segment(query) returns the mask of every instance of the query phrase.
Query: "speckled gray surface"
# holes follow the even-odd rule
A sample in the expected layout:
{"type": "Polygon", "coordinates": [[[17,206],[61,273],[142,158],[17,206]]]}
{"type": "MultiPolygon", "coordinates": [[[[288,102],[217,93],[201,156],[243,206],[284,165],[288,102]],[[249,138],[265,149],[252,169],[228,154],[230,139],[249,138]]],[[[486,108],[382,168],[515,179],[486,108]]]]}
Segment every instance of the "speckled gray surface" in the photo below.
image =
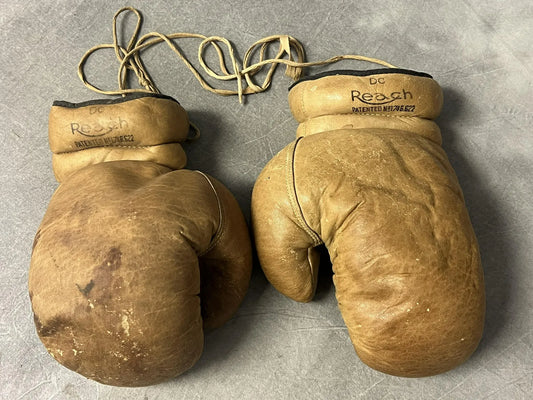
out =
{"type": "MultiPolygon", "coordinates": [[[[26,288],[32,239],[56,185],[47,140],[47,116],[53,100],[81,101],[101,97],[87,90],[76,77],[76,66],[83,52],[95,44],[111,42],[111,17],[125,2],[50,0],[37,2],[0,0],[1,119],[0,174],[1,183],[0,320],[0,399],[486,399],[533,399],[533,232],[533,196],[532,67],[533,7],[530,1],[361,1],[301,1],[197,2],[131,1],[145,16],[144,32],[155,30],[165,33],[184,31],[229,37],[241,54],[252,42],[270,34],[287,33],[303,41],[310,61],[352,52],[380,58],[399,66],[431,73],[444,89],[446,105],[438,121],[443,131],[444,146],[459,177],[482,252],[487,294],[487,316],[484,337],[472,359],[453,371],[431,378],[407,379],[384,375],[365,366],[356,356],[337,307],[329,271],[322,272],[317,297],[309,304],[297,304],[273,290],[256,264],[249,292],[237,315],[223,327],[207,336],[204,354],[195,367],[177,379],[151,387],[130,389],[105,386],[88,380],[60,366],[47,353],[36,336],[26,288]]],[[[279,70],[269,91],[249,98],[242,107],[235,98],[225,98],[203,91],[186,68],[163,47],[147,51],[144,59],[160,90],[180,100],[202,132],[202,138],[187,147],[190,168],[203,170],[219,178],[233,191],[248,217],[252,183],[268,160],[294,138],[296,125],[286,105],[289,80],[279,70]]],[[[96,55],[88,66],[89,73],[100,85],[114,86],[117,66],[111,52],[96,55]]],[[[314,69],[312,73],[336,68],[367,68],[350,61],[331,67],[314,69]]],[[[196,41],[184,41],[182,46],[194,60],[196,41]]]]}

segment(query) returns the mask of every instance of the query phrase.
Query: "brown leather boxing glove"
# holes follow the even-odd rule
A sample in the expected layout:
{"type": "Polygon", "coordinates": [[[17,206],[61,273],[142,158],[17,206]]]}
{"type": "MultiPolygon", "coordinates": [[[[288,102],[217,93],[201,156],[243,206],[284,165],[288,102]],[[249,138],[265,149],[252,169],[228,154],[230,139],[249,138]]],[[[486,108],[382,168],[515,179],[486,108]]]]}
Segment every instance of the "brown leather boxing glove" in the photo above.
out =
{"type": "Polygon", "coordinates": [[[38,334],[50,354],[63,365],[87,377],[106,384],[125,386],[150,385],[178,375],[191,367],[203,353],[203,329],[218,327],[231,317],[243,299],[248,286],[251,270],[251,248],[246,224],[237,202],[221,183],[203,173],[184,169],[186,157],[180,143],[187,139],[189,123],[185,110],[170,96],[147,95],[130,95],[118,100],[77,103],[55,102],[50,114],[49,134],[54,170],[60,185],[53,197],[35,238],[29,277],[29,289],[38,334]]]}
{"type": "Polygon", "coordinates": [[[315,247],[324,243],[332,260],[337,300],[355,349],[362,360],[370,366],[385,373],[402,376],[427,376],[447,371],[464,362],[474,351],[482,335],[485,306],[483,278],[478,247],[457,178],[442,148],[440,130],[433,120],[440,114],[443,98],[439,85],[427,74],[397,69],[382,69],[370,71],[335,71],[304,79],[294,84],[289,93],[291,111],[299,123],[297,138],[270,161],[258,178],[252,195],[252,219],[259,260],[268,279],[280,292],[298,301],[310,301],[315,292],[319,259],[315,247]]]}

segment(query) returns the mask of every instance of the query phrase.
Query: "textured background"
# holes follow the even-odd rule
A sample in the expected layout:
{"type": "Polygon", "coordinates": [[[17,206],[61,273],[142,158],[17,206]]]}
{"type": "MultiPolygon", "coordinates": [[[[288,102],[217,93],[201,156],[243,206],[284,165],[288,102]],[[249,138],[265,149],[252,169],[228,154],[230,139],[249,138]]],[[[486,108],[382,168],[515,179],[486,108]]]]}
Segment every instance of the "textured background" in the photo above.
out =
{"type": "MultiPolygon", "coordinates": [[[[229,37],[241,55],[254,40],[276,33],[288,33],[304,42],[309,60],[323,59],[338,54],[355,53],[382,58],[398,66],[431,73],[444,89],[445,103],[439,123],[443,131],[444,146],[459,177],[482,252],[487,292],[487,317],[484,337],[478,350],[468,362],[447,374],[421,379],[406,379],[388,376],[367,368],[355,355],[336,304],[330,271],[323,272],[315,301],[300,305],[275,292],[256,265],[250,290],[239,312],[227,325],[207,336],[204,356],[194,368],[175,380],[153,387],[129,389],[104,386],[88,380],[60,366],[46,352],[35,333],[27,291],[27,275],[33,238],[55,187],[47,138],[47,116],[53,100],[81,101],[101,97],[87,90],[76,77],[76,66],[83,53],[95,44],[111,42],[111,21],[115,11],[126,4],[121,2],[68,0],[24,1],[1,0],[0,17],[1,146],[0,343],[0,399],[339,399],[350,398],[391,399],[528,399],[533,397],[532,350],[533,295],[532,120],[532,65],[533,9],[530,1],[368,1],[253,1],[197,2],[131,1],[145,16],[144,32],[155,30],[165,33],[184,31],[229,37]]],[[[248,218],[253,182],[268,160],[294,138],[296,125],[286,105],[289,80],[279,70],[269,92],[247,98],[246,106],[239,105],[237,99],[221,97],[203,91],[186,68],[164,46],[145,52],[144,60],[161,91],[178,99],[202,131],[202,138],[187,147],[190,168],[203,170],[219,178],[234,192],[248,218]]],[[[89,76],[101,86],[114,87],[117,65],[110,50],[93,57],[88,65],[89,76]]],[[[179,42],[191,59],[195,60],[197,40],[179,42]]],[[[345,62],[329,68],[314,68],[312,72],[336,68],[369,68],[352,62],[345,62]]],[[[130,32],[135,18],[126,18],[130,32]]]]}

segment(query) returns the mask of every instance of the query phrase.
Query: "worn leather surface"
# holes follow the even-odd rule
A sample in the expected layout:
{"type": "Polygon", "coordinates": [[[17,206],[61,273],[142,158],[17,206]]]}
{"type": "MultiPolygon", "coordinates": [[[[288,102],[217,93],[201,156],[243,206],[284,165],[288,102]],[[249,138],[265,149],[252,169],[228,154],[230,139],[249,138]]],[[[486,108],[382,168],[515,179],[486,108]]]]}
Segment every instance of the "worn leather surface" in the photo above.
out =
{"type": "Polygon", "coordinates": [[[385,373],[402,376],[424,376],[436,374],[452,369],[467,359],[475,349],[482,335],[485,306],[483,278],[478,247],[458,181],[442,147],[439,127],[431,120],[439,114],[442,104],[442,90],[432,78],[415,74],[383,71],[358,77],[344,72],[297,83],[288,94],[291,111],[300,124],[297,133],[298,138],[274,157],[263,170],[255,185],[252,197],[252,220],[259,261],[269,281],[282,293],[297,301],[311,301],[316,290],[319,258],[315,247],[324,243],[332,260],[337,300],[356,352],[366,364],[385,373]]]}
{"type": "Polygon", "coordinates": [[[152,161],[177,170],[186,166],[186,156],[180,144],[186,140],[189,130],[189,120],[186,112],[177,101],[167,96],[143,94],[136,94],[113,100],[97,100],[78,104],[65,102],[55,102],[49,114],[49,143],[53,154],[52,161],[56,179],[61,182],[71,173],[85,166],[107,161],[124,160],[133,160],[152,161]]]}
{"type": "MultiPolygon", "coordinates": [[[[34,241],[29,278],[29,288],[37,333],[51,355],[64,366],[98,382],[120,386],[138,386],[152,384],[176,376],[190,368],[202,354],[204,330],[219,327],[232,316],[244,297],[251,274],[251,249],[246,223],[237,203],[231,194],[220,182],[200,172],[183,169],[174,170],[162,164],[181,165],[185,153],[153,152],[156,162],[129,159],[137,148],[122,149],[113,145],[73,151],[67,160],[60,154],[55,163],[61,183],[52,198],[34,241]],[[113,161],[103,162],[111,154],[113,161]]],[[[174,100],[144,97],[120,103],[107,105],[103,113],[128,120],[128,129],[120,134],[134,135],[139,146],[168,147],[167,143],[185,138],[188,131],[186,113],[174,100]]],[[[78,108],[53,107],[51,112],[50,139],[52,150],[64,149],[74,140],[70,132],[59,129],[84,114],[86,122],[96,123],[86,105],[78,108]]]]}

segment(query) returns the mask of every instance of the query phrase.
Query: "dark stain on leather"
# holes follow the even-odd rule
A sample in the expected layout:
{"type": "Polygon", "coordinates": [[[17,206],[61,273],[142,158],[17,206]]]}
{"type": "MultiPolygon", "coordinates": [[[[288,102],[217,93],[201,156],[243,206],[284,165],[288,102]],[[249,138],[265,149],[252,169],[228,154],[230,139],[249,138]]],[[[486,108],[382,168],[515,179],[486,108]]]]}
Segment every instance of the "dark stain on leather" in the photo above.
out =
{"type": "Polygon", "coordinates": [[[79,284],[76,284],[77,287],[80,292],[86,297],[87,297],[94,286],[94,280],[91,280],[89,283],[82,288],[79,284]]]}
{"type": "Polygon", "coordinates": [[[71,324],[70,320],[64,317],[60,316],[56,316],[51,319],[44,324],[42,322],[36,314],[34,314],[34,321],[37,328],[38,333],[40,337],[48,337],[56,334],[64,329],[71,324]]]}
{"type": "Polygon", "coordinates": [[[119,248],[113,247],[109,249],[102,263],[94,268],[94,277],[86,284],[80,284],[76,283],[76,286],[82,295],[91,301],[95,301],[94,305],[101,304],[109,304],[116,293],[122,286],[123,282],[123,278],[120,276],[115,276],[115,272],[121,267],[122,261],[122,253],[119,248]]]}
{"type": "Polygon", "coordinates": [[[121,263],[122,253],[119,248],[115,247],[112,247],[107,254],[105,259],[103,263],[98,267],[99,269],[108,270],[114,271],[121,267],[121,263]]]}

